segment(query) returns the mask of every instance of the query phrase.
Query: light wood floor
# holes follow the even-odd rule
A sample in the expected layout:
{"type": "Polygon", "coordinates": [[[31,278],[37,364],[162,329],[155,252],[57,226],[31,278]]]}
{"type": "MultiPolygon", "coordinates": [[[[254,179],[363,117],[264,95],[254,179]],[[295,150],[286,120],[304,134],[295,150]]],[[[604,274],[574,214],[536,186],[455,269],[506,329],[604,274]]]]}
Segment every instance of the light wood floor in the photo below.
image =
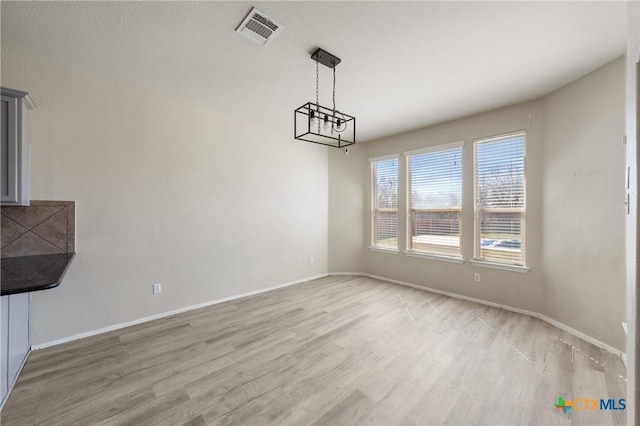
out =
{"type": "Polygon", "coordinates": [[[101,424],[159,425],[248,424],[390,424],[542,424],[546,425],[625,424],[624,411],[571,411],[567,416],[553,407],[558,398],[624,398],[626,371],[620,359],[535,318],[363,277],[328,277],[322,279],[142,324],[32,353],[17,384],[1,415],[2,425],[78,425],[101,424]]]}

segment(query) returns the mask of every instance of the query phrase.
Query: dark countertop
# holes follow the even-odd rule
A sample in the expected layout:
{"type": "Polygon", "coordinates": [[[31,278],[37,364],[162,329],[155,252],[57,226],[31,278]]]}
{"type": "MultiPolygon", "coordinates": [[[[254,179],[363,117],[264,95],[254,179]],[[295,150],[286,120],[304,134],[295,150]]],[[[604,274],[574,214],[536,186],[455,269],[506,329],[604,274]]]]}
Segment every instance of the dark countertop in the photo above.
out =
{"type": "Polygon", "coordinates": [[[59,286],[65,273],[75,254],[76,253],[64,253],[62,254],[57,254],[26,256],[5,258],[0,259],[0,296],[50,289],[59,286]]]}

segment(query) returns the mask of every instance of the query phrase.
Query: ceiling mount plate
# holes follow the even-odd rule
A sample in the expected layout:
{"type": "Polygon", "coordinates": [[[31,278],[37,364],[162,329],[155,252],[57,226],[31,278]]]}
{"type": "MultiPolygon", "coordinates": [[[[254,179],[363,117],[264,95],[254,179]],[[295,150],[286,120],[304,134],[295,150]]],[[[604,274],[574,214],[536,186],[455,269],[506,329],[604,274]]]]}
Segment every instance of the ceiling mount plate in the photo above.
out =
{"type": "Polygon", "coordinates": [[[320,63],[332,69],[336,67],[341,61],[341,59],[322,49],[318,48],[311,56],[311,59],[320,63]]]}

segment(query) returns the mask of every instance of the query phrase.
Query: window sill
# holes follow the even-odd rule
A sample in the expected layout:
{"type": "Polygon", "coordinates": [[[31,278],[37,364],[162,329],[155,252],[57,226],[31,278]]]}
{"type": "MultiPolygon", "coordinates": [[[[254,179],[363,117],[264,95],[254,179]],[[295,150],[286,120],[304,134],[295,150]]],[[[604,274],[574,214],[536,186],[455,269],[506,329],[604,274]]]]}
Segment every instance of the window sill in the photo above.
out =
{"type": "Polygon", "coordinates": [[[522,273],[526,273],[530,270],[528,267],[503,264],[489,262],[476,260],[470,260],[471,264],[474,266],[488,268],[508,271],[522,273]]]}
{"type": "Polygon", "coordinates": [[[390,248],[386,248],[374,246],[370,246],[369,249],[371,251],[379,252],[383,253],[392,254],[399,254],[399,250],[390,248]]]}
{"type": "Polygon", "coordinates": [[[422,258],[433,260],[459,264],[463,264],[465,262],[464,258],[451,257],[434,255],[415,251],[408,251],[403,252],[405,256],[411,257],[422,258]]]}

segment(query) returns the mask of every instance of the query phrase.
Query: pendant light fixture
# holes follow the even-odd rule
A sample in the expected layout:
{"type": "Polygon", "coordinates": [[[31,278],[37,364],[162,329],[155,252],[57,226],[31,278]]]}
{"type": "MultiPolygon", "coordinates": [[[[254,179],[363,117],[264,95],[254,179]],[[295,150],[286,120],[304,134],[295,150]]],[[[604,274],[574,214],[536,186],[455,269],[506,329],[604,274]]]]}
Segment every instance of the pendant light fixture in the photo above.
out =
{"type": "Polygon", "coordinates": [[[316,63],[316,103],[309,102],[294,110],[294,138],[300,140],[338,148],[343,148],[355,144],[355,117],[341,112],[336,109],[336,66],[341,62],[339,58],[319,48],[310,56],[316,63]],[[332,94],[333,108],[326,107],[319,104],[319,63],[333,70],[333,89],[332,94]]]}

